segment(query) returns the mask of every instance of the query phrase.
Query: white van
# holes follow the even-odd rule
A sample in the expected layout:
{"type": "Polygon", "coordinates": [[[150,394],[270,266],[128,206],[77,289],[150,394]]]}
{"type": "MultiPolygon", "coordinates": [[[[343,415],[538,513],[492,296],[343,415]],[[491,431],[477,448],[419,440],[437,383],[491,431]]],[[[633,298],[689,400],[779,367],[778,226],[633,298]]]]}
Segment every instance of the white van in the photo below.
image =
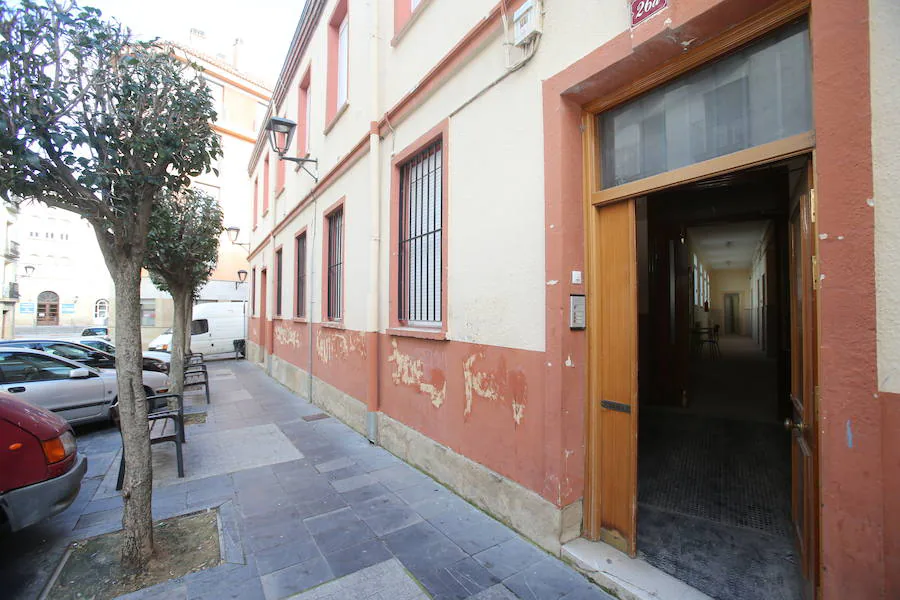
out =
{"type": "MultiPolygon", "coordinates": [[[[191,327],[191,351],[206,354],[234,352],[234,341],[244,341],[245,335],[245,320],[244,311],[245,303],[239,302],[223,302],[219,303],[204,303],[194,306],[191,327]]],[[[150,341],[149,350],[171,352],[171,329],[150,341]]]]}

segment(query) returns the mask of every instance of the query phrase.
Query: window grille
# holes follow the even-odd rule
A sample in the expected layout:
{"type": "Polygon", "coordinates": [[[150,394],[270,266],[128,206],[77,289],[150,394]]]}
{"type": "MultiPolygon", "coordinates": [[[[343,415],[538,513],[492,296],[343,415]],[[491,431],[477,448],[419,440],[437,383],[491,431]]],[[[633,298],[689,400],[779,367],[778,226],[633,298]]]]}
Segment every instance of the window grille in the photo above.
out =
{"type": "Polygon", "coordinates": [[[341,207],[331,213],[328,217],[327,284],[327,319],[332,320],[338,320],[342,319],[343,299],[343,208],[341,207]]]}
{"type": "Polygon", "coordinates": [[[442,323],[442,278],[443,266],[442,237],[443,187],[442,156],[442,140],[436,140],[402,166],[399,204],[400,222],[398,297],[399,320],[407,324],[433,326],[442,323]]]}
{"type": "Polygon", "coordinates": [[[297,317],[302,318],[306,315],[305,311],[306,301],[305,303],[306,283],[306,234],[304,233],[296,238],[296,301],[295,313],[297,317]]]}

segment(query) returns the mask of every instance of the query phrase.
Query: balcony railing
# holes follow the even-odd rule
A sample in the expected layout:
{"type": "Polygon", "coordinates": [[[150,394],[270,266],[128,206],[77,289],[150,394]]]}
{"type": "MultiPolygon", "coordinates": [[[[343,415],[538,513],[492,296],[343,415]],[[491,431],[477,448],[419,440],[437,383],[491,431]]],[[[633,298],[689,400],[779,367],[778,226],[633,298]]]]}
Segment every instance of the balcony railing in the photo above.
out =
{"type": "Polygon", "coordinates": [[[16,260],[20,257],[20,253],[19,246],[18,242],[13,241],[9,241],[7,244],[4,255],[7,260],[12,261],[16,260]]]}

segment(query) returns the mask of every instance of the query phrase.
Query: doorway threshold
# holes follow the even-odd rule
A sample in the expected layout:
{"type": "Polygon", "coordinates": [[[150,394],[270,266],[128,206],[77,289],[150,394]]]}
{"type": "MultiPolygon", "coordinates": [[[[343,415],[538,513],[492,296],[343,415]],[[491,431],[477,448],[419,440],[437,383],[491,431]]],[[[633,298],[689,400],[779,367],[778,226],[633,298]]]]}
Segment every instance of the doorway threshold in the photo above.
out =
{"type": "Polygon", "coordinates": [[[649,564],[640,558],[632,558],[607,544],[578,538],[562,546],[562,556],[570,560],[600,586],[622,600],[712,600],[709,596],[649,564]]]}

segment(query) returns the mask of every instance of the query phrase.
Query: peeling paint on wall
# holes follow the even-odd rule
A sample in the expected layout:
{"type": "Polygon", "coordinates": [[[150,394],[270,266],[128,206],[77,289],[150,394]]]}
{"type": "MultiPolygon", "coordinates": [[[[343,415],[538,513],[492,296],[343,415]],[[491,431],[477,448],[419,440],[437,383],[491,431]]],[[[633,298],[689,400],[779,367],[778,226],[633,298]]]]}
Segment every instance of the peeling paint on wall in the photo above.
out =
{"type": "Polygon", "coordinates": [[[476,396],[489,401],[510,401],[512,412],[512,417],[516,425],[520,425],[524,417],[527,394],[527,382],[523,372],[516,370],[509,371],[502,359],[497,369],[493,371],[477,370],[476,362],[485,358],[484,352],[478,352],[469,356],[463,363],[463,370],[466,401],[464,415],[472,414],[473,401],[476,396]]]}
{"type": "Polygon", "coordinates": [[[283,326],[277,326],[274,331],[275,339],[278,344],[290,346],[294,347],[296,349],[301,347],[302,341],[300,337],[299,332],[291,328],[283,326]]]}
{"type": "Polygon", "coordinates": [[[317,356],[321,362],[327,364],[333,360],[342,360],[353,354],[358,354],[361,358],[366,359],[366,346],[364,332],[332,330],[324,328],[319,331],[316,341],[317,356]]]}
{"type": "Polygon", "coordinates": [[[392,340],[392,353],[387,359],[389,363],[393,363],[392,378],[395,385],[403,385],[412,387],[429,396],[431,404],[438,409],[443,403],[446,396],[446,381],[442,371],[433,368],[430,373],[430,382],[424,381],[424,365],[422,361],[400,351],[396,340],[392,340]]]}

